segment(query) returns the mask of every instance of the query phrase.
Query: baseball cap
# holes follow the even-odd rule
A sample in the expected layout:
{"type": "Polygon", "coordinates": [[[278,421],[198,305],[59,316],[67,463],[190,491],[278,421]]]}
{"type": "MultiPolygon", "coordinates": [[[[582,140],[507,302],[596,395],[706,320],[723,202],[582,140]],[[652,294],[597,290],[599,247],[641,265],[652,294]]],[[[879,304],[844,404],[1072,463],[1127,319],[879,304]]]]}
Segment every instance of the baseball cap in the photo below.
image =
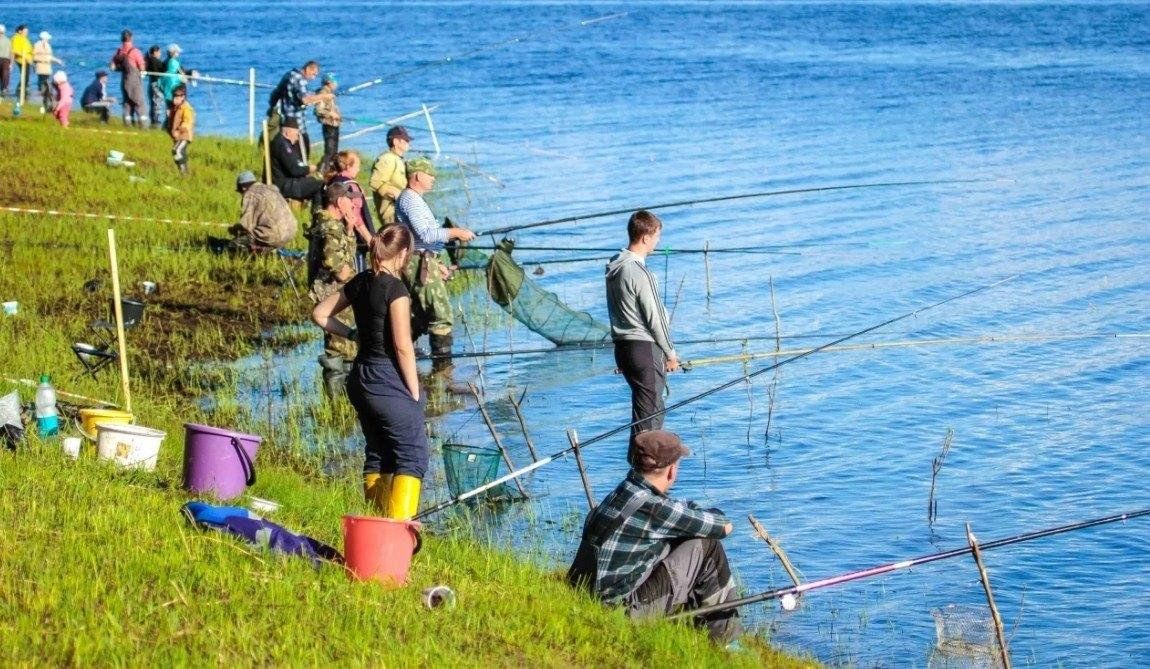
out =
{"type": "Polygon", "coordinates": [[[336,181],[327,186],[324,191],[324,201],[325,205],[329,206],[341,198],[350,197],[352,190],[350,182],[340,181],[336,181]]]}
{"type": "Polygon", "coordinates": [[[104,77],[108,76],[108,73],[104,70],[101,69],[96,71],[95,76],[97,78],[104,77]]]}
{"type": "Polygon", "coordinates": [[[175,43],[171,43],[167,48],[168,53],[178,54],[182,53],[182,49],[179,45],[175,43]]]}
{"type": "Polygon", "coordinates": [[[40,34],[40,39],[43,40],[48,40],[52,39],[52,35],[48,32],[43,30],[40,34]]]}
{"type": "Polygon", "coordinates": [[[642,472],[652,472],[673,464],[690,452],[682,443],[680,439],[676,434],[662,430],[652,430],[640,433],[634,437],[632,448],[632,461],[635,468],[642,472]]]}
{"type": "Polygon", "coordinates": [[[236,187],[238,192],[243,185],[255,183],[257,180],[253,172],[249,171],[244,171],[239,173],[236,179],[236,187]]]}
{"type": "Polygon", "coordinates": [[[338,84],[338,78],[334,73],[328,72],[323,75],[322,80],[321,78],[322,83],[329,83],[327,82],[338,84]]]}
{"type": "Polygon", "coordinates": [[[292,117],[288,117],[281,122],[281,128],[288,128],[299,129],[300,126],[297,118],[292,117]]]}
{"type": "Polygon", "coordinates": [[[430,159],[424,156],[420,156],[407,161],[407,171],[409,176],[417,172],[422,172],[430,176],[436,176],[436,170],[434,165],[430,159]]]}

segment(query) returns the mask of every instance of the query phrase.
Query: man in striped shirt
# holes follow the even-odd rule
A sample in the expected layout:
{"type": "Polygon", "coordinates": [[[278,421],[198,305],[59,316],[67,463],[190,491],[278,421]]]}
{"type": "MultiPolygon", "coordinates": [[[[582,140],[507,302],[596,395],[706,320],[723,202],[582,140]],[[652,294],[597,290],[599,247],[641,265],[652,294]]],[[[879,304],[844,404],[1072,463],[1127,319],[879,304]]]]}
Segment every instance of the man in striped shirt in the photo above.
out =
{"type": "MultiPolygon", "coordinates": [[[[663,428],[664,392],[666,385],[666,373],[679,370],[679,362],[671,339],[669,318],[660,298],[656,278],[645,266],[645,259],[656,247],[661,237],[662,224],[659,218],[649,211],[639,210],[631,216],[628,223],[629,246],[612,258],[606,269],[606,295],[616,362],[632,391],[632,438],[646,430],[655,430],[663,428]]],[[[632,458],[629,448],[628,461],[632,458]]]]}
{"type": "Polygon", "coordinates": [[[465,228],[445,228],[440,226],[423,196],[434,187],[436,171],[432,161],[425,157],[417,157],[407,163],[408,186],[400,193],[395,206],[396,223],[406,226],[413,233],[415,248],[405,272],[405,281],[412,296],[413,336],[417,337],[426,332],[429,336],[434,370],[444,372],[450,371],[453,340],[453,315],[446,284],[451,275],[450,262],[445,253],[446,242],[453,241],[468,242],[475,238],[475,233],[465,228]]]}
{"type": "MultiPolygon", "coordinates": [[[[623,604],[633,618],[664,615],[727,601],[734,595],[734,581],[720,540],[734,529],[731,523],[719,510],[705,510],[692,502],[671,499],[666,495],[677,479],[680,459],[689,452],[674,433],[652,429],[633,438],[633,466],[627,477],[591,512],[585,524],[582,541],[596,548],[597,563],[592,592],[607,604],[623,604]]],[[[728,642],[742,631],[736,609],[698,618],[697,623],[705,625],[714,640],[728,642]]]]}

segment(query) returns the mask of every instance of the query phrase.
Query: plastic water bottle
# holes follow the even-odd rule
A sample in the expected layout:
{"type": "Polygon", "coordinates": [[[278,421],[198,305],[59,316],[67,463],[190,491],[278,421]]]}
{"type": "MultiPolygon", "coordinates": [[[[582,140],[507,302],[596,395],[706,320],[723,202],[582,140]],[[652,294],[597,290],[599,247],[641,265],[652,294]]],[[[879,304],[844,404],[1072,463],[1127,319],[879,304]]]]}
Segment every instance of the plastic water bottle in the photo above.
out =
{"type": "Polygon", "coordinates": [[[48,374],[42,374],[35,398],[35,414],[37,422],[38,431],[41,436],[53,436],[58,433],[59,425],[59,417],[57,407],[56,391],[52,385],[48,374]]]}

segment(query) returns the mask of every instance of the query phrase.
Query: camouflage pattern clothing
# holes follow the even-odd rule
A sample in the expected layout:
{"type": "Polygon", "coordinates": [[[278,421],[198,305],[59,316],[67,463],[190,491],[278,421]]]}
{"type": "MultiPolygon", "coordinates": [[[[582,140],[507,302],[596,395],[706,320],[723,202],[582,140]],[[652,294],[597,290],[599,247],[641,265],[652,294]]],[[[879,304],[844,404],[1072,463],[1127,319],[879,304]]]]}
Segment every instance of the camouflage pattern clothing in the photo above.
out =
{"type": "Polygon", "coordinates": [[[426,333],[437,336],[451,335],[453,328],[453,313],[446,282],[442,276],[448,265],[445,253],[417,252],[413,253],[405,270],[404,279],[412,298],[413,337],[426,333]]]}
{"type": "MultiPolygon", "coordinates": [[[[344,282],[338,279],[339,271],[346,266],[355,271],[356,241],[354,233],[348,233],[345,222],[323,210],[316,217],[309,233],[309,277],[312,277],[309,294],[316,303],[342,288],[344,282]]],[[[355,342],[327,333],[325,337],[325,354],[329,357],[342,358],[349,363],[355,358],[357,351],[355,342]]],[[[354,326],[353,314],[349,308],[338,314],[337,319],[349,326],[354,326]]]]}
{"type": "Polygon", "coordinates": [[[288,204],[275,186],[260,183],[256,183],[251,185],[242,197],[241,208],[241,216],[238,223],[232,226],[229,230],[235,236],[237,245],[247,246],[256,250],[271,248],[284,248],[294,239],[298,227],[298,223],[288,204]]]}

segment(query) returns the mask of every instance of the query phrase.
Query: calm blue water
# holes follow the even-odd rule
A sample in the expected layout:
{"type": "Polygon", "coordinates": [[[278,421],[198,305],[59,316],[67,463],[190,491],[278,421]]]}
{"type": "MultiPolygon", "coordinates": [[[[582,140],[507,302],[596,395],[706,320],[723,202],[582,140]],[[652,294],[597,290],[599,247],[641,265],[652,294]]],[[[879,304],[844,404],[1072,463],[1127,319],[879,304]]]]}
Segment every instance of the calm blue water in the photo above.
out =
{"type": "MultiPolygon", "coordinates": [[[[294,3],[284,7],[242,2],[148,4],[125,13],[116,2],[32,3],[5,2],[0,21],[51,30],[59,56],[90,67],[111,55],[119,28],[133,26],[140,45],[179,41],[187,64],[218,76],[242,78],[253,65],[264,83],[313,56],[353,84],[519,37],[523,40],[420,69],[342,101],[347,116],[384,120],[431,104],[444,155],[469,164],[467,223],[478,230],[575,214],[766,189],[911,180],[987,179],[983,183],[850,190],[666,210],[664,244],[668,247],[794,245],[793,254],[713,256],[710,301],[697,255],[650,263],[668,285],[678,339],[775,333],[769,278],[783,335],[849,333],[965,290],[1018,274],[1012,282],[867,335],[865,341],[958,337],[1150,332],[1150,237],[1145,216],[1150,209],[1150,6],[1143,4],[651,3],[576,5],[532,3],[294,3]],[[582,28],[579,21],[623,11],[628,16],[582,28]]],[[[739,527],[727,543],[748,593],[785,585],[786,577],[743,520],[751,512],[777,537],[808,580],[963,545],[965,521],[985,540],[1150,505],[1143,483],[1150,468],[1150,358],[1145,339],[1124,338],[939,346],[818,354],[677,411],[667,420],[695,449],[676,492],[726,509],[739,527]],[[925,519],[932,461],[949,429],[955,442],[937,481],[938,517],[932,532],[925,519]]],[[[1141,621],[1150,603],[1150,523],[1142,519],[991,552],[985,555],[1017,665],[1136,666],[1150,662],[1150,633],[1141,621]]],[[[931,608],[984,601],[973,563],[958,559],[808,595],[795,614],[757,606],[748,612],[783,646],[812,651],[825,663],[867,666],[924,666],[936,639],[931,608]]],[[[526,415],[535,440],[547,454],[564,448],[569,426],[586,439],[626,421],[629,396],[608,355],[557,354],[484,361],[488,392],[527,388],[526,415]]],[[[571,553],[576,537],[560,531],[584,506],[573,461],[561,461],[526,479],[539,504],[516,512],[503,530],[559,561],[571,553]]],[[[246,90],[202,85],[192,92],[203,132],[247,133],[246,90]]],[[[625,216],[521,233],[519,243],[576,247],[623,245],[625,216]]],[[[600,263],[547,265],[542,284],[603,319],[600,263]]],[[[623,441],[615,438],[586,451],[596,495],[602,495],[624,474],[623,441]]],[[[673,402],[740,375],[740,364],[703,367],[672,379],[673,402]]],[[[477,346],[533,348],[546,343],[496,317],[491,330],[472,327],[477,346]]],[[[472,409],[442,418],[439,433],[478,444],[489,439],[472,409]]],[[[738,344],[681,347],[686,359],[738,352],[738,344]]],[[[373,156],[384,142],[377,132],[351,142],[373,156]]],[[[418,148],[432,149],[425,123],[412,123],[418,148]]],[[[495,412],[502,432],[517,435],[513,413],[495,412]]],[[[528,461],[520,439],[511,437],[515,458],[528,461]]],[[[520,259],[561,256],[523,251],[520,259]]]]}

